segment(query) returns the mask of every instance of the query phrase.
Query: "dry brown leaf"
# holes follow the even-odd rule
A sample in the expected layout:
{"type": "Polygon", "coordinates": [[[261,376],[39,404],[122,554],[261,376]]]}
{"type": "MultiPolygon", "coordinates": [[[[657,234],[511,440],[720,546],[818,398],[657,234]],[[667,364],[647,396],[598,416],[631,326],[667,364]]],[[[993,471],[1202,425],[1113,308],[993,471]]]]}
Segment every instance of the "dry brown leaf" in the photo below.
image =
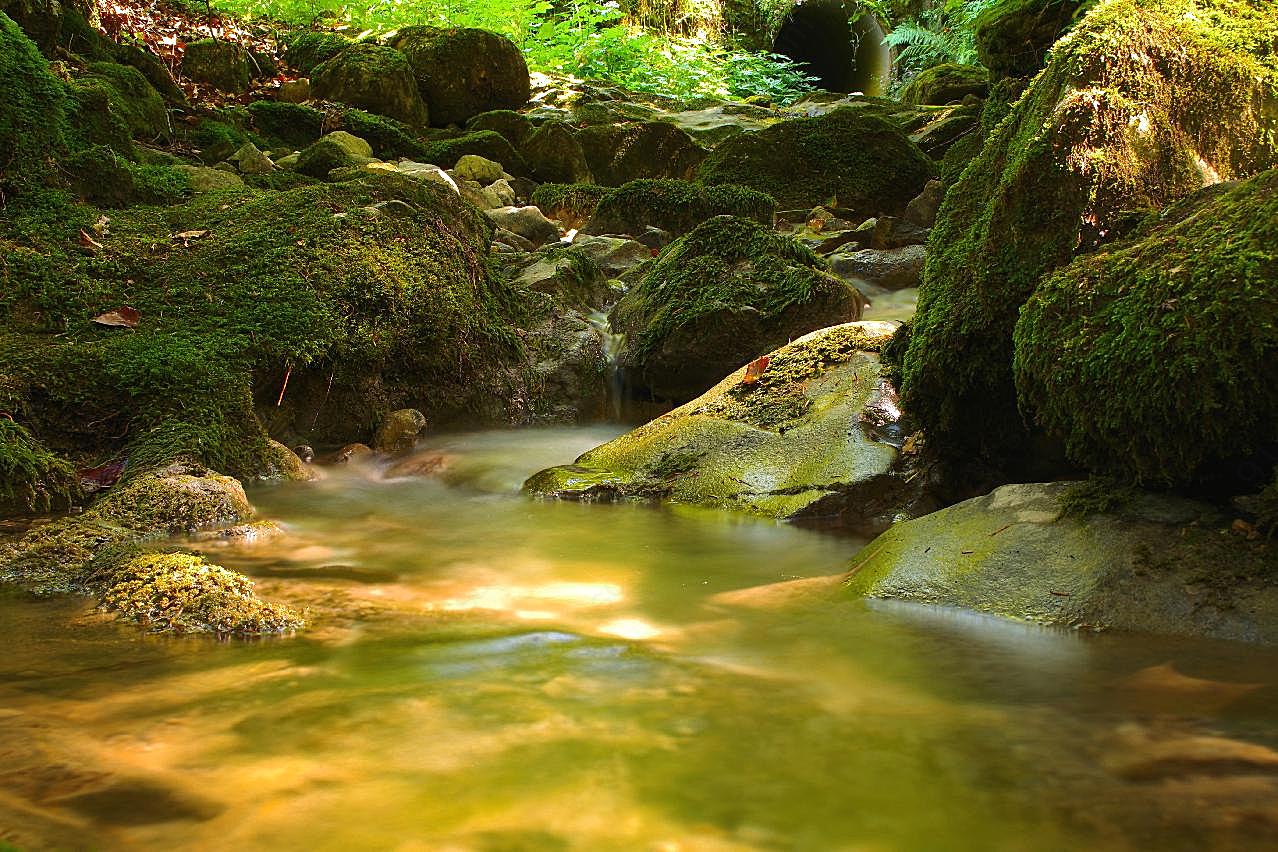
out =
{"type": "Polygon", "coordinates": [[[122,306],[114,310],[104,313],[94,318],[93,323],[103,326],[121,328],[136,328],[140,321],[140,313],[137,309],[127,306],[122,306]]]}

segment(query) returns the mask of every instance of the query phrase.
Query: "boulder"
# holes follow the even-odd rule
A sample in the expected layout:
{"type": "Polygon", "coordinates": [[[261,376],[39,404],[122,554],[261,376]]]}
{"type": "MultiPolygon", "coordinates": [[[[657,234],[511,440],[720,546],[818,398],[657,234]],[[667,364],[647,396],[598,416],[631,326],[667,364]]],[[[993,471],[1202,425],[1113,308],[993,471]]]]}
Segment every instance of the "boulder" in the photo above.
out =
{"type": "Polygon", "coordinates": [[[1049,61],[945,197],[930,237],[927,262],[909,349],[904,355],[902,389],[907,409],[927,433],[929,452],[960,466],[977,461],[1013,469],[1041,455],[1029,445],[1013,384],[1012,333],[1022,308],[1046,273],[1130,230],[1147,213],[1161,209],[1211,183],[1251,175],[1278,164],[1278,111],[1269,106],[1278,76],[1278,54],[1260,45],[1278,29],[1278,5],[1255,6],[1243,0],[1210,0],[1211,16],[1197,0],[1113,0],[1096,6],[1053,50],[1049,61]]]}
{"type": "Polygon", "coordinates": [[[347,104],[398,120],[412,127],[425,127],[429,118],[427,106],[419,93],[414,71],[403,54],[392,48],[372,43],[357,43],[343,50],[314,68],[310,80],[313,95],[318,98],[347,104]]]}
{"type": "Polygon", "coordinates": [[[923,245],[912,245],[899,248],[882,250],[865,249],[837,252],[828,258],[832,272],[854,284],[862,282],[884,290],[897,290],[918,286],[921,278],[926,257],[923,245]]]}
{"type": "Polygon", "coordinates": [[[631,181],[648,178],[691,179],[708,153],[684,131],[669,123],[653,121],[644,123],[587,127],[576,134],[595,182],[607,186],[620,186],[631,181]]]}
{"type": "Polygon", "coordinates": [[[295,80],[286,80],[281,82],[277,91],[277,97],[280,102],[294,104],[302,104],[312,99],[312,93],[309,79],[302,78],[295,80]]]}
{"type": "Polygon", "coordinates": [[[1166,495],[1136,494],[1125,503],[1085,517],[1072,510],[1079,485],[1052,483],[1002,486],[991,493],[897,525],[866,546],[851,562],[847,585],[851,595],[965,608],[1035,623],[1094,630],[1111,629],[1278,643],[1278,594],[1266,579],[1276,567],[1274,551],[1221,533],[1229,521],[1209,505],[1166,495]]]}
{"type": "Polygon", "coordinates": [[[236,43],[210,39],[203,39],[187,43],[182,58],[182,75],[198,83],[207,84],[220,91],[235,94],[248,92],[251,80],[248,51],[236,43]]]}
{"type": "Polygon", "coordinates": [[[248,105],[247,110],[258,133],[265,138],[294,148],[303,148],[317,141],[323,134],[325,115],[319,110],[305,105],[271,101],[256,101],[248,105]]]}
{"type": "Polygon", "coordinates": [[[68,114],[74,107],[65,89],[35,45],[9,17],[0,13],[0,71],[6,80],[4,117],[0,121],[0,161],[6,164],[3,182],[37,181],[52,168],[49,152],[63,148],[67,145],[68,114]]]}
{"type": "Polygon", "coordinates": [[[111,112],[124,122],[133,137],[152,141],[169,135],[168,113],[163,98],[139,70],[131,66],[105,62],[94,62],[89,65],[83,79],[99,81],[107,87],[111,112]]]}
{"type": "Polygon", "coordinates": [[[617,237],[590,235],[578,235],[572,245],[586,253],[601,269],[608,278],[618,278],[638,266],[652,261],[655,251],[648,246],[635,240],[617,237]]]}
{"type": "Polygon", "coordinates": [[[1160,485],[1224,485],[1238,491],[1260,488],[1271,480],[1278,434],[1278,389],[1272,374],[1278,346],[1278,168],[1238,185],[1217,185],[1150,219],[1138,234],[1079,259],[1044,278],[1022,309],[1013,335],[1016,384],[1020,409],[1048,434],[1063,441],[1070,458],[1084,469],[1160,485]]]}
{"type": "Polygon", "coordinates": [[[607,279],[599,266],[585,250],[574,246],[555,246],[533,255],[514,270],[513,283],[519,287],[553,296],[561,305],[586,310],[600,310],[609,302],[611,294],[607,279]]]}
{"type": "Polygon", "coordinates": [[[524,484],[527,492],[566,499],[601,500],[640,498],[734,509],[774,518],[838,517],[851,524],[881,526],[887,472],[898,454],[894,446],[880,439],[892,423],[881,415],[894,396],[880,380],[876,351],[895,332],[893,324],[856,322],[814,331],[770,354],[768,366],[757,379],[747,380],[745,368],[736,370],[699,398],[609,443],[583,454],[574,464],[541,471],[524,484]]]}
{"type": "Polygon", "coordinates": [[[539,209],[533,206],[523,207],[503,207],[484,211],[498,227],[511,232],[531,241],[538,246],[559,240],[560,236],[558,227],[544,216],[539,209]]]}
{"type": "Polygon", "coordinates": [[[741,134],[722,143],[701,165],[697,178],[707,184],[738,184],[766,193],[786,208],[807,208],[836,202],[839,207],[870,213],[901,211],[934,175],[934,167],[928,157],[897,128],[882,118],[864,111],[844,108],[817,117],[789,120],[753,133],[741,134]]]}
{"type": "Polygon", "coordinates": [[[453,170],[455,177],[477,182],[485,186],[490,185],[503,178],[504,173],[502,164],[477,155],[465,155],[458,160],[453,170]]]}
{"type": "Polygon", "coordinates": [[[584,232],[592,234],[619,234],[637,236],[650,227],[658,228],[676,237],[686,234],[705,221],[720,215],[728,215],[754,220],[767,227],[772,227],[776,204],[770,196],[741,186],[707,186],[674,179],[645,179],[630,182],[607,192],[601,199],[584,232]]]}
{"type": "Polygon", "coordinates": [[[240,176],[234,173],[204,166],[182,164],[172,167],[178,172],[184,175],[189,181],[192,190],[197,193],[214,192],[226,190],[245,189],[246,185],[240,176]]]}
{"type": "Polygon", "coordinates": [[[994,78],[1031,76],[1042,68],[1048,51],[1074,19],[1084,0],[1004,0],[990,6],[976,18],[975,37],[978,57],[994,78]]]}
{"type": "Polygon", "coordinates": [[[648,275],[625,295],[610,316],[613,329],[627,338],[618,360],[629,379],[660,397],[680,401],[691,399],[740,366],[809,331],[860,318],[865,300],[855,288],[827,272],[822,261],[809,249],[750,220],[723,216],[712,219],[670,245],[658,258],[648,275]]]}
{"type": "Polygon", "coordinates": [[[530,80],[527,65],[522,53],[514,43],[503,36],[480,29],[464,28],[443,29],[423,26],[411,26],[399,30],[390,44],[406,56],[416,76],[420,91],[430,108],[432,121],[436,126],[463,125],[470,119],[486,111],[521,108],[530,97],[530,80]]]}
{"type": "Polygon", "coordinates": [[[985,67],[952,63],[943,63],[924,70],[914,77],[900,94],[901,101],[911,104],[924,105],[943,105],[961,102],[970,94],[983,98],[989,93],[989,72],[985,67]]]}
{"type": "Polygon", "coordinates": [[[526,173],[527,169],[523,159],[506,138],[492,131],[478,131],[423,144],[414,156],[423,161],[435,163],[450,169],[466,155],[477,155],[502,164],[505,169],[516,174],[526,173]]]}
{"type": "Polygon", "coordinates": [[[541,185],[532,193],[531,203],[541,209],[548,217],[559,221],[565,229],[581,229],[594,213],[600,200],[607,192],[607,188],[592,184],[570,184],[546,183],[541,185]]]}
{"type": "Polygon", "coordinates": [[[246,143],[231,158],[242,174],[260,175],[268,174],[278,169],[272,160],[252,143],[246,143]]]}
{"type": "Polygon", "coordinates": [[[345,131],[335,131],[328,134],[301,152],[295,170],[301,173],[320,179],[326,179],[330,172],[337,169],[363,165],[372,161],[372,149],[368,142],[345,131]]]}
{"type": "Polygon", "coordinates": [[[317,31],[302,31],[290,35],[284,42],[284,60],[304,77],[309,76],[315,67],[332,58],[353,44],[351,40],[335,32],[317,31]]]}
{"type": "Polygon", "coordinates": [[[534,178],[545,183],[576,184],[591,183],[593,178],[581,144],[571,126],[561,121],[547,121],[520,144],[520,152],[534,178]]]}
{"type": "Polygon", "coordinates": [[[388,414],[378,429],[373,442],[373,449],[378,452],[389,454],[405,453],[412,450],[421,432],[427,425],[427,418],[417,409],[406,408],[394,411],[388,414]]]}
{"type": "Polygon", "coordinates": [[[454,177],[458,192],[467,201],[483,211],[495,210],[507,206],[501,197],[493,189],[484,186],[479,182],[458,177],[454,177]]]}
{"type": "Polygon", "coordinates": [[[515,146],[521,146],[534,132],[536,128],[526,116],[513,110],[504,109],[488,111],[473,117],[466,123],[465,128],[467,132],[491,131],[499,133],[515,146]]]}
{"type": "Polygon", "coordinates": [[[923,191],[908,204],[903,218],[906,222],[922,228],[930,229],[935,223],[936,216],[945,193],[944,184],[939,180],[933,180],[928,182],[923,191]]]}
{"type": "Polygon", "coordinates": [[[415,180],[428,181],[442,185],[460,194],[460,190],[455,179],[445,171],[438,166],[405,160],[400,162],[396,167],[397,172],[415,180]]]}

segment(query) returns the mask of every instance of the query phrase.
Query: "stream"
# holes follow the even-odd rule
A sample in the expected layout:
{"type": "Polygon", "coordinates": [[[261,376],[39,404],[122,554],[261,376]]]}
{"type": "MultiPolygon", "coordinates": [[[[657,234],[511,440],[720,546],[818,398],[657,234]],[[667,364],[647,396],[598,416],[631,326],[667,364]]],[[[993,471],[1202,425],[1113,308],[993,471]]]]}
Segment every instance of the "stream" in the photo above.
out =
{"type": "Polygon", "coordinates": [[[295,637],[255,641],[149,636],[96,615],[86,601],[0,594],[0,841],[22,849],[541,850],[1179,850],[1259,848],[1278,824],[1274,774],[1254,771],[1278,743],[1278,651],[1222,643],[1050,630],[953,611],[846,600],[834,579],[864,542],[833,534],[695,508],[539,502],[518,494],[523,478],[621,433],[610,426],[468,433],[425,440],[410,466],[431,476],[388,476],[381,467],[330,469],[320,482],[251,489],[260,516],[280,522],[286,534],[250,542],[204,537],[184,544],[257,579],[261,595],[307,609],[313,628],[295,637]]]}

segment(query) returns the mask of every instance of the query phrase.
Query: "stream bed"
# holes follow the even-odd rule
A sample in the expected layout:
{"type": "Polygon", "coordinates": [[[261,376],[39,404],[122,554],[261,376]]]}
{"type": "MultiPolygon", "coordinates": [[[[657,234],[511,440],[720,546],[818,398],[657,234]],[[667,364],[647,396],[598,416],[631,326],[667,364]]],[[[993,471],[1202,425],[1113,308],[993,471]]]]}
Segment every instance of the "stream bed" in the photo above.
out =
{"type": "Polygon", "coordinates": [[[185,545],[256,578],[261,595],[308,609],[313,628],[295,637],[248,642],[149,636],[96,615],[86,601],[0,594],[0,849],[401,850],[1173,850],[1277,848],[1278,820],[1278,651],[1234,644],[1048,630],[953,611],[849,601],[836,579],[863,542],[829,533],[684,507],[538,502],[517,493],[524,477],[619,434],[619,426],[468,433],[428,439],[400,477],[376,467],[329,470],[321,482],[253,489],[249,497],[285,534],[252,542],[205,537],[185,545]]]}

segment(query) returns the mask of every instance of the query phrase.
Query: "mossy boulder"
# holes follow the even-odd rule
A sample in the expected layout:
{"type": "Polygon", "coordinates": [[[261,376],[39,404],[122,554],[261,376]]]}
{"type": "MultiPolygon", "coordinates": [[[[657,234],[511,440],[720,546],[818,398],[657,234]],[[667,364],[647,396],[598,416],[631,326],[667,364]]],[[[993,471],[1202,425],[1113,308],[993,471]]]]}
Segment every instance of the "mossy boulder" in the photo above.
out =
{"type": "Polygon", "coordinates": [[[581,228],[594,213],[601,199],[610,190],[594,184],[568,184],[544,183],[537,187],[531,198],[531,203],[543,211],[547,217],[559,221],[565,229],[581,228]]]}
{"type": "Polygon", "coordinates": [[[735,184],[749,187],[772,196],[784,208],[806,208],[835,202],[841,207],[875,213],[899,213],[935,174],[932,162],[902,131],[880,117],[861,110],[839,109],[822,116],[782,122],[757,132],[739,134],[720,145],[700,167],[697,179],[708,184],[735,184]]]}
{"type": "Polygon", "coordinates": [[[0,184],[10,186],[37,181],[51,170],[54,157],[66,146],[68,100],[66,92],[35,45],[6,14],[0,13],[0,74],[7,82],[0,90],[0,184]]]}
{"type": "Polygon", "coordinates": [[[823,262],[810,249],[751,220],[720,216],[706,222],[665,249],[647,276],[621,299],[610,318],[614,330],[627,336],[619,361],[628,379],[662,398],[684,401],[693,398],[742,365],[807,332],[860,318],[864,300],[855,288],[827,272],[823,262]]]}
{"type": "Polygon", "coordinates": [[[1050,434],[1062,438],[1072,459],[1084,468],[1159,485],[1186,485],[1243,476],[1239,487],[1266,485],[1278,442],[1278,389],[1271,374],[1278,350],[1278,171],[1273,169],[1236,187],[1213,187],[1152,219],[1139,235],[1079,259],[1045,278],[1022,310],[1014,335],[1016,380],[1022,409],[1050,434]]]}
{"type": "Polygon", "coordinates": [[[952,63],[946,63],[926,69],[913,78],[901,93],[901,100],[906,103],[921,105],[944,105],[961,101],[968,95],[985,97],[989,90],[989,72],[985,67],[952,63]]]}
{"type": "Polygon", "coordinates": [[[62,42],[64,15],[63,5],[58,0],[0,0],[0,12],[15,22],[20,30],[35,44],[38,50],[51,57],[62,42]]]}
{"type": "Polygon", "coordinates": [[[559,305],[586,311],[601,310],[610,300],[612,293],[606,277],[600,267],[586,251],[572,246],[554,246],[531,255],[523,263],[511,270],[515,286],[552,296],[559,305]]]}
{"type": "Polygon", "coordinates": [[[1223,534],[1230,520],[1208,505],[1165,495],[1137,494],[1121,505],[1085,517],[1069,512],[1074,483],[1006,485],[991,493],[897,525],[866,546],[851,562],[847,583],[849,595],[963,608],[1035,623],[1092,630],[1110,629],[1278,643],[1278,597],[1272,588],[1278,565],[1273,548],[1223,534]]]}
{"type": "Polygon", "coordinates": [[[89,64],[85,78],[100,81],[108,87],[110,108],[124,123],[133,137],[150,141],[170,135],[167,108],[161,95],[137,69],[126,65],[104,62],[97,62],[89,64]]]}
{"type": "Polygon", "coordinates": [[[314,97],[347,104],[398,120],[412,127],[425,127],[429,121],[428,109],[419,92],[413,69],[404,55],[393,48],[373,43],[358,43],[351,46],[315,67],[311,74],[311,86],[314,97]]]}
{"type": "Polygon", "coordinates": [[[620,186],[633,180],[670,178],[677,179],[691,179],[708,154],[689,134],[672,124],[653,121],[642,123],[588,127],[580,131],[577,136],[595,182],[608,186],[620,186]]]}
{"type": "Polygon", "coordinates": [[[771,353],[769,366],[756,381],[746,382],[744,369],[738,369],[694,401],[578,458],[574,464],[548,469],[530,478],[524,487],[529,493],[580,500],[653,499],[734,509],[774,518],[839,517],[854,524],[872,522],[885,511],[881,500],[883,481],[897,454],[893,446],[883,442],[874,424],[885,425],[875,413],[892,397],[891,389],[880,383],[877,351],[895,331],[891,324],[856,322],[815,331],[771,353]]]}
{"type": "Polygon", "coordinates": [[[705,221],[720,215],[728,215],[751,220],[769,228],[773,225],[775,202],[771,197],[754,190],[734,185],[710,186],[672,179],[662,180],[646,179],[631,182],[609,191],[600,200],[593,216],[584,230],[590,234],[614,234],[639,235],[648,227],[658,228],[676,237],[686,234],[705,221]]]}
{"type": "Polygon", "coordinates": [[[287,64],[304,76],[309,76],[315,67],[332,58],[353,44],[351,40],[335,32],[319,31],[303,31],[289,36],[284,42],[284,58],[287,64]]]}
{"type": "Polygon", "coordinates": [[[258,133],[268,140],[276,140],[294,148],[303,148],[317,141],[323,134],[325,119],[324,113],[310,106],[276,101],[256,101],[248,105],[247,110],[258,133]]]}
{"type": "Polygon", "coordinates": [[[1000,0],[979,15],[974,26],[978,57],[982,65],[988,68],[994,78],[1031,76],[1042,68],[1048,51],[1075,18],[1085,0],[1000,0]]]}
{"type": "Polygon", "coordinates": [[[467,121],[465,128],[469,133],[487,130],[499,133],[516,146],[522,145],[526,139],[534,133],[536,128],[526,116],[513,110],[506,109],[484,112],[467,121]]]}
{"type": "Polygon", "coordinates": [[[593,182],[593,177],[582,146],[571,126],[564,121],[552,120],[542,124],[521,143],[519,150],[528,167],[530,175],[539,182],[549,183],[576,184],[593,182]]]}
{"type": "Polygon", "coordinates": [[[522,158],[506,138],[493,131],[476,131],[451,138],[434,141],[424,144],[420,156],[423,161],[440,166],[446,169],[451,168],[465,155],[477,155],[502,164],[505,169],[513,174],[527,174],[527,168],[522,158]]]}
{"type": "Polygon", "coordinates": [[[324,179],[334,170],[364,165],[372,160],[372,148],[367,141],[344,131],[335,131],[326,135],[302,151],[295,167],[296,171],[309,176],[324,179]]]}
{"type": "Polygon", "coordinates": [[[74,466],[68,461],[59,457],[38,441],[23,426],[0,416],[0,516],[33,512],[44,512],[66,508],[80,496],[80,485],[74,466]]]}
{"type": "Polygon", "coordinates": [[[528,101],[531,92],[529,72],[523,54],[513,42],[503,36],[483,30],[470,28],[445,29],[413,25],[400,30],[389,43],[406,56],[414,71],[421,94],[429,106],[432,122],[438,126],[463,125],[471,118],[491,110],[520,108],[528,101]]]}
{"type": "Polygon", "coordinates": [[[1248,176],[1278,164],[1278,59],[1271,36],[1278,28],[1278,6],[1227,0],[1110,0],[1099,5],[1055,47],[1047,65],[945,197],[928,245],[928,259],[903,373],[906,408],[927,433],[929,450],[960,465],[972,460],[1013,468],[1031,455],[1013,384],[1012,332],[1021,310],[1045,274],[1129,230],[1143,217],[1219,180],[1248,176]]]}
{"type": "MultiPolygon", "coordinates": [[[[182,165],[176,166],[143,165],[132,162],[106,146],[94,146],[66,156],[60,164],[67,184],[81,198],[104,207],[124,207],[135,204],[171,204],[182,200],[201,188],[198,181],[189,170],[203,170],[199,167],[182,165]]],[[[237,175],[218,172],[220,176],[240,183],[237,175]]]]}
{"type": "Polygon", "coordinates": [[[238,43],[209,39],[203,39],[187,43],[182,60],[182,75],[198,83],[207,84],[222,92],[236,94],[248,91],[251,83],[249,52],[238,43]]]}
{"type": "Polygon", "coordinates": [[[113,53],[115,60],[120,64],[135,68],[166,101],[176,104],[185,104],[186,96],[174,79],[169,67],[157,56],[145,48],[132,44],[116,45],[113,53]]]}

